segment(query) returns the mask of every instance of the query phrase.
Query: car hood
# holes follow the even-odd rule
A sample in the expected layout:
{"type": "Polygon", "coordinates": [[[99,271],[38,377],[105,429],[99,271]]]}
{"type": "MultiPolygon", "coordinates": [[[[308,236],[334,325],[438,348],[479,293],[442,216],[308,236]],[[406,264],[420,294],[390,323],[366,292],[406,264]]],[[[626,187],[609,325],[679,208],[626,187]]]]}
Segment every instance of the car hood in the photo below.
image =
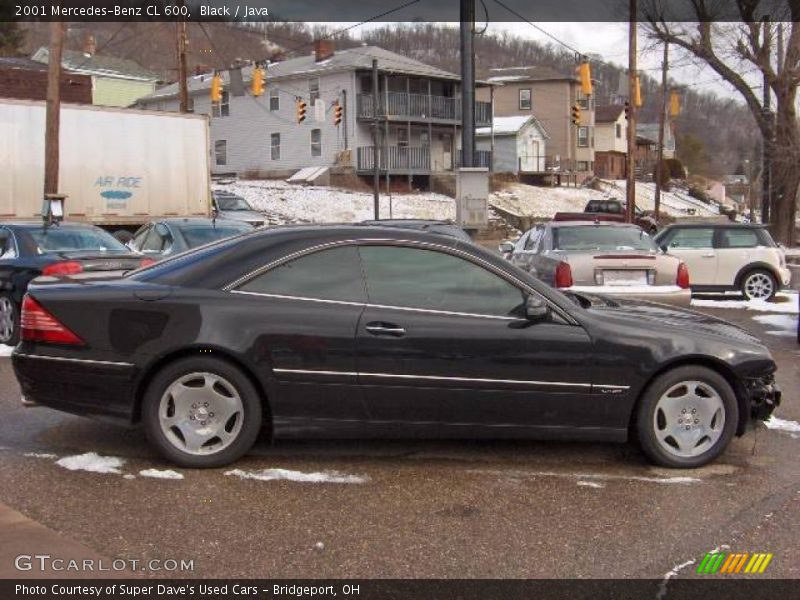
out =
{"type": "Polygon", "coordinates": [[[614,322],[623,322],[628,325],[651,329],[657,334],[663,334],[665,330],[676,331],[688,336],[715,336],[742,343],[748,343],[763,347],[762,341],[740,327],[722,319],[694,311],[652,302],[636,300],[621,300],[599,295],[582,293],[573,295],[579,295],[591,304],[587,310],[603,319],[603,321],[613,326],[614,322]]]}

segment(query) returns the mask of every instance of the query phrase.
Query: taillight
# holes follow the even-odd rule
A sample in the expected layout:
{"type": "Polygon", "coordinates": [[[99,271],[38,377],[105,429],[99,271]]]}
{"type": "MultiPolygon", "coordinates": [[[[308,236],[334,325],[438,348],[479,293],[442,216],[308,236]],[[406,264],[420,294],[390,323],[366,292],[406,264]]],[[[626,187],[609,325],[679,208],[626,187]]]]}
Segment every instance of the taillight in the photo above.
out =
{"type": "Polygon", "coordinates": [[[150,258],[143,258],[140,262],[140,263],[139,267],[142,268],[147,267],[152,265],[156,262],[154,259],[150,258]]]}
{"type": "Polygon", "coordinates": [[[80,262],[74,261],[61,261],[63,262],[58,262],[45,266],[42,270],[43,275],[59,276],[60,275],[71,275],[83,272],[83,266],[80,262]]]}
{"type": "Polygon", "coordinates": [[[573,286],[573,279],[570,265],[564,261],[558,263],[555,273],[555,286],[558,288],[568,288],[573,286]]]}
{"type": "Polygon", "coordinates": [[[687,266],[685,263],[681,262],[678,267],[676,281],[676,285],[683,289],[688,289],[690,285],[689,271],[687,266]]]}
{"type": "Polygon", "coordinates": [[[20,319],[21,331],[21,339],[27,341],[74,345],[84,345],[83,341],[65,326],[55,317],[47,311],[32,297],[26,294],[23,300],[20,319]]]}

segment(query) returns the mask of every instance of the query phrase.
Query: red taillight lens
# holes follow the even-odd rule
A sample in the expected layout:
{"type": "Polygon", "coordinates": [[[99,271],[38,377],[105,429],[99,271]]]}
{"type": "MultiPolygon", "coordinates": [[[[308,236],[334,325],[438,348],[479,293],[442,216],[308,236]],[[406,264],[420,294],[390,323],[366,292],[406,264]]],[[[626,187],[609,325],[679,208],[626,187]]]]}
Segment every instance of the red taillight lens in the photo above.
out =
{"type": "Polygon", "coordinates": [[[687,266],[685,263],[681,262],[678,267],[677,273],[676,284],[679,287],[683,289],[688,289],[690,285],[689,271],[687,266]]]}
{"type": "Polygon", "coordinates": [[[155,264],[155,260],[151,258],[145,258],[140,261],[140,268],[148,267],[149,266],[155,264]]]}
{"type": "Polygon", "coordinates": [[[568,288],[573,286],[573,279],[570,265],[565,262],[559,262],[556,268],[555,275],[555,284],[557,288],[568,288]]]}
{"type": "Polygon", "coordinates": [[[43,275],[57,276],[62,275],[71,275],[83,272],[83,266],[80,262],[74,261],[62,261],[45,266],[42,270],[43,275]]]}
{"type": "Polygon", "coordinates": [[[34,298],[26,294],[23,300],[20,320],[22,340],[29,341],[73,345],[84,345],[83,341],[41,306],[34,298]]]}

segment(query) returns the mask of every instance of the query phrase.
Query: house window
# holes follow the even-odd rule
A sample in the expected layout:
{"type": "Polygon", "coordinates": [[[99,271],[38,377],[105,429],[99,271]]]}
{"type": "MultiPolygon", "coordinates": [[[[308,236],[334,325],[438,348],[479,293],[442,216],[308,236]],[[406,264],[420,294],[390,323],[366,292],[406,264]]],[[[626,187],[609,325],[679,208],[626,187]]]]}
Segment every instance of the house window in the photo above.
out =
{"type": "Polygon", "coordinates": [[[409,145],[408,132],[406,128],[397,128],[397,145],[401,147],[406,147],[409,145]]]}
{"type": "Polygon", "coordinates": [[[620,123],[615,124],[615,134],[617,139],[621,139],[622,137],[622,127],[620,123]]]}
{"type": "Polygon", "coordinates": [[[582,110],[587,110],[587,111],[591,109],[591,102],[590,97],[585,96],[577,98],[577,102],[578,104],[582,110]]]}
{"type": "Polygon", "coordinates": [[[589,171],[589,165],[588,161],[577,161],[576,166],[576,171],[581,172],[585,172],[589,171]]]}
{"type": "Polygon", "coordinates": [[[271,86],[269,94],[269,111],[280,111],[280,101],[279,92],[277,88],[271,86]]]}
{"type": "Polygon", "coordinates": [[[423,131],[425,132],[420,132],[420,146],[423,147],[428,147],[430,144],[429,136],[427,131],[423,131]]]}
{"type": "Polygon", "coordinates": [[[312,129],[311,132],[311,157],[322,157],[322,140],[321,129],[312,129]]]}
{"type": "Polygon", "coordinates": [[[215,161],[216,165],[227,165],[227,140],[219,140],[215,142],[214,146],[215,154],[215,161]]]}
{"type": "Polygon", "coordinates": [[[220,102],[212,102],[212,116],[217,118],[222,117],[226,117],[230,115],[229,94],[226,90],[221,93],[221,98],[220,102]]]}
{"type": "Polygon", "coordinates": [[[309,79],[309,105],[314,107],[316,100],[320,98],[320,94],[319,79],[318,78],[314,79],[309,79]]]}
{"type": "Polygon", "coordinates": [[[582,126],[578,128],[577,143],[578,147],[589,147],[589,126],[582,126]]]}
{"type": "Polygon", "coordinates": [[[532,106],[531,95],[531,89],[519,89],[519,110],[531,110],[532,106]]]}
{"type": "Polygon", "coordinates": [[[281,156],[281,150],[280,146],[281,142],[281,138],[280,133],[271,133],[271,160],[280,160],[281,156]]]}

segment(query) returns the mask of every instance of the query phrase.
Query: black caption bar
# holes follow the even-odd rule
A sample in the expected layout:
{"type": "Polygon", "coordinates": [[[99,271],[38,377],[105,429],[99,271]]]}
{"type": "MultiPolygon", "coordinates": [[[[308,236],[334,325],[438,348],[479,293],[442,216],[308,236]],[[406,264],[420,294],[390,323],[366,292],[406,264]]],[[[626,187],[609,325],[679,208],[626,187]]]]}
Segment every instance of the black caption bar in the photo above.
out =
{"type": "MultiPolygon", "coordinates": [[[[230,21],[253,22],[285,21],[306,22],[355,22],[373,21],[396,22],[459,22],[459,0],[286,0],[3,0],[0,9],[0,21],[174,21],[183,19],[191,21],[230,21]]],[[[608,22],[629,20],[627,0],[484,0],[475,13],[478,19],[494,22],[530,21],[535,22],[608,22]]],[[[645,21],[652,19],[668,22],[691,21],[740,21],[739,0],[708,0],[702,3],[704,10],[698,14],[696,0],[639,0],[638,20],[645,21]]],[[[754,17],[777,21],[793,21],[790,3],[797,0],[758,0],[754,17]]]]}
{"type": "Polygon", "coordinates": [[[340,580],[54,580],[0,580],[0,595],[3,599],[70,600],[134,598],[138,600],[225,600],[229,599],[272,600],[306,599],[313,600],[349,599],[368,600],[490,600],[500,598],[504,600],[619,600],[662,597],[666,600],[694,600],[699,597],[722,598],[729,600],[755,600],[792,597],[796,584],[794,580],[756,579],[736,579],[719,576],[698,579],[632,580],[340,580]]]}

